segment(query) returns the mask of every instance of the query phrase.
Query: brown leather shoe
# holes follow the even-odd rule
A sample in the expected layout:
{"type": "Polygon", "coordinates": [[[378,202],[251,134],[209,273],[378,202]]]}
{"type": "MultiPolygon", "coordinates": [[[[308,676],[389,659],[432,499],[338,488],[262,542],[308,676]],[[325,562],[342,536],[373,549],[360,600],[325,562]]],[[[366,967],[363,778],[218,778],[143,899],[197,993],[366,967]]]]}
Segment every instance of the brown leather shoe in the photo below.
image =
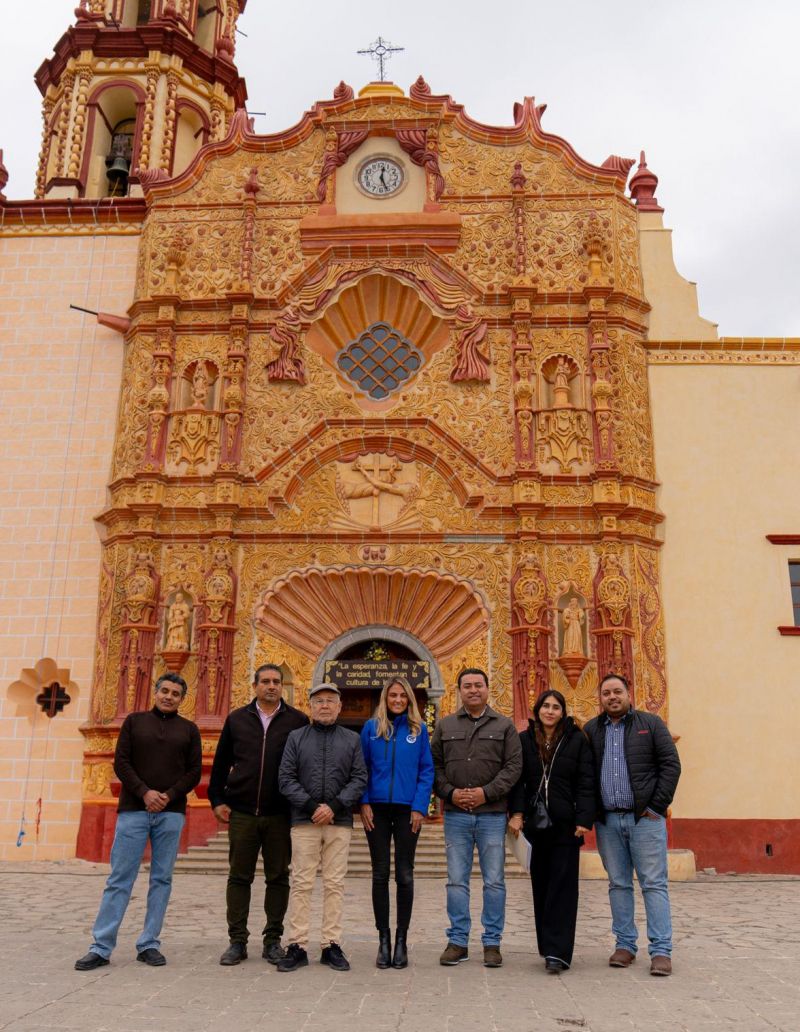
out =
{"type": "Polygon", "coordinates": [[[627,968],[636,960],[635,955],[629,951],[624,949],[618,948],[614,952],[609,959],[609,966],[616,968],[627,968]]]}
{"type": "Polygon", "coordinates": [[[449,942],[440,957],[440,964],[444,966],[454,966],[460,963],[468,960],[468,948],[449,942]]]}
{"type": "Polygon", "coordinates": [[[488,968],[497,968],[501,967],[503,962],[501,952],[498,946],[485,946],[483,952],[484,956],[483,965],[488,968]]]}
{"type": "Polygon", "coordinates": [[[651,959],[650,975],[666,977],[672,975],[672,966],[670,957],[662,955],[654,955],[651,959]]]}

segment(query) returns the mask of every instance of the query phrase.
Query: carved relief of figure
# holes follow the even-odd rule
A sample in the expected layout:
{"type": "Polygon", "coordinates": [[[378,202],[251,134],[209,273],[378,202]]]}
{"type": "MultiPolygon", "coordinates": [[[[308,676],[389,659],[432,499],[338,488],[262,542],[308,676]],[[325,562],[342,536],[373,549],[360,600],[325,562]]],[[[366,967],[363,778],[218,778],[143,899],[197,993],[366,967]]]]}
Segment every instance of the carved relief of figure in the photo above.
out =
{"type": "Polygon", "coordinates": [[[234,615],[237,581],[226,547],[220,545],[214,548],[210,563],[204,574],[205,588],[202,601],[197,639],[198,662],[196,720],[202,728],[220,728],[229,709],[233,655],[234,615]]]}
{"type": "Polygon", "coordinates": [[[343,521],[334,520],[332,525],[351,527],[355,525],[377,527],[397,524],[401,520],[403,527],[419,526],[420,516],[413,504],[420,495],[419,477],[415,463],[403,463],[396,455],[375,453],[360,456],[352,463],[340,465],[336,480],[337,496],[351,519],[343,521]],[[351,502],[369,498],[372,504],[352,506],[351,502]]]}
{"type": "Polygon", "coordinates": [[[583,626],[585,622],[585,615],[583,610],[580,606],[577,598],[573,597],[562,612],[563,642],[561,656],[585,656],[585,650],[583,640],[583,626]]]}
{"type": "Polygon", "coordinates": [[[272,328],[269,335],[271,343],[271,359],[266,368],[268,381],[291,381],[304,385],[306,382],[304,361],[301,356],[299,340],[303,327],[296,310],[289,305],[284,311],[279,320],[272,328]]]}
{"type": "Polygon", "coordinates": [[[166,638],[164,647],[166,651],[186,652],[190,650],[190,631],[189,627],[192,609],[188,602],[187,596],[179,592],[175,599],[168,609],[166,619],[166,638]]]}
{"type": "Polygon", "coordinates": [[[175,426],[168,450],[168,458],[173,465],[188,464],[186,472],[190,475],[196,475],[199,467],[217,461],[219,448],[218,437],[219,419],[216,414],[190,410],[175,417],[175,426]]]}
{"type": "Polygon", "coordinates": [[[472,380],[486,383],[490,378],[489,367],[489,357],[480,352],[479,347],[486,337],[488,327],[486,321],[478,318],[469,305],[463,304],[456,311],[456,325],[458,336],[455,347],[456,358],[455,365],[450,374],[450,381],[455,382],[472,380]]]}

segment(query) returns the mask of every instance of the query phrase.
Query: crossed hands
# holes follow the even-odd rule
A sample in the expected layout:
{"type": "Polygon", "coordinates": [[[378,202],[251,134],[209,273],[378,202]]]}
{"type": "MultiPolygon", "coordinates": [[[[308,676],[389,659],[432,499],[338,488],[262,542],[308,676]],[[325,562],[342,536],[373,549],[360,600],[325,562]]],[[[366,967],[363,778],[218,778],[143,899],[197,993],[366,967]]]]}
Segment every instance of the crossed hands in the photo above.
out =
{"type": "Polygon", "coordinates": [[[323,803],[318,805],[311,817],[311,820],[314,825],[321,826],[333,824],[334,820],[334,813],[330,806],[323,803]]]}
{"type": "Polygon", "coordinates": [[[159,792],[155,790],[149,790],[144,794],[143,799],[147,812],[156,813],[162,812],[170,802],[170,797],[165,793],[159,792]]]}
{"type": "Polygon", "coordinates": [[[452,802],[459,808],[469,812],[486,802],[485,792],[481,786],[476,788],[471,788],[455,789],[452,796],[452,802]]]}

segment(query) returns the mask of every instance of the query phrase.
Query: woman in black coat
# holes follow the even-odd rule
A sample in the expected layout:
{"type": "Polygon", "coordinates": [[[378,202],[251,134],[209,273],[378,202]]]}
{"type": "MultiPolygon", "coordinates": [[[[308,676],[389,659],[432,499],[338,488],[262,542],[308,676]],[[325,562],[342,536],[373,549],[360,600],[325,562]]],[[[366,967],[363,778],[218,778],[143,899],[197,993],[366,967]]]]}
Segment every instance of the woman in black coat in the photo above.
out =
{"type": "Polygon", "coordinates": [[[523,774],[511,795],[509,829],[517,836],[521,829],[531,844],[531,874],[536,932],[539,954],[544,957],[547,972],[555,974],[570,967],[574,945],[578,899],[579,857],[584,835],[591,830],[595,814],[595,775],[589,743],[579,726],[567,715],[566,702],[560,691],[548,690],[538,698],[527,730],[520,733],[523,756],[523,774]],[[544,829],[534,827],[534,813],[537,795],[544,801],[552,825],[544,829]]]}

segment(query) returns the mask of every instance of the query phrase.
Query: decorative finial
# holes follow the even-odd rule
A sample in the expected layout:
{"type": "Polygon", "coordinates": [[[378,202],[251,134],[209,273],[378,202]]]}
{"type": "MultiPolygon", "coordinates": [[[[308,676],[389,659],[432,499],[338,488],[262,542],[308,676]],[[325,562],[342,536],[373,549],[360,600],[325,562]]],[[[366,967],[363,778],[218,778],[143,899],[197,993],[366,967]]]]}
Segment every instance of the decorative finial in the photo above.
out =
{"type": "Polygon", "coordinates": [[[352,100],[354,97],[354,92],[351,86],[346,83],[342,79],[333,92],[333,99],[339,102],[352,100]]]}
{"type": "Polygon", "coordinates": [[[404,47],[396,47],[384,40],[379,36],[375,42],[368,48],[356,51],[360,55],[368,55],[374,58],[378,65],[379,69],[379,82],[385,82],[385,63],[393,54],[404,50],[404,47]]]}
{"type": "Polygon", "coordinates": [[[411,99],[428,99],[432,94],[431,88],[422,75],[419,75],[415,82],[411,86],[409,92],[411,99]]]}
{"type": "Polygon", "coordinates": [[[645,152],[641,151],[639,165],[630,182],[630,193],[639,211],[661,212],[665,210],[659,205],[654,193],[658,183],[658,177],[648,168],[645,157],[645,152]]]}

